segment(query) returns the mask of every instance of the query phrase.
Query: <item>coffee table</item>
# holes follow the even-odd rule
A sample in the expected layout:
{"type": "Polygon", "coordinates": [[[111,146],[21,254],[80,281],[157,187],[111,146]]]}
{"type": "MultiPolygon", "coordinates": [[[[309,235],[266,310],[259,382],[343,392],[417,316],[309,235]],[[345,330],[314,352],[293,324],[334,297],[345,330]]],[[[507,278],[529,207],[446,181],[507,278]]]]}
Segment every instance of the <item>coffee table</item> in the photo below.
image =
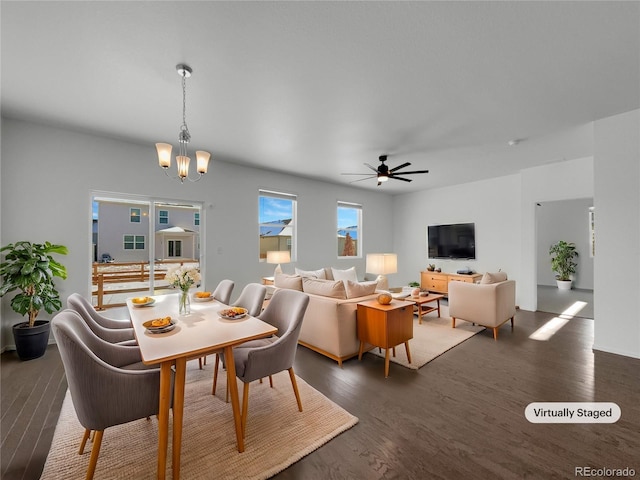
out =
{"type": "Polygon", "coordinates": [[[405,299],[414,303],[417,310],[419,320],[419,324],[422,324],[422,319],[423,315],[437,310],[438,318],[441,314],[440,305],[440,300],[445,296],[438,294],[428,294],[427,296],[411,297],[405,299]],[[437,302],[437,306],[428,305],[434,302],[437,302]]]}

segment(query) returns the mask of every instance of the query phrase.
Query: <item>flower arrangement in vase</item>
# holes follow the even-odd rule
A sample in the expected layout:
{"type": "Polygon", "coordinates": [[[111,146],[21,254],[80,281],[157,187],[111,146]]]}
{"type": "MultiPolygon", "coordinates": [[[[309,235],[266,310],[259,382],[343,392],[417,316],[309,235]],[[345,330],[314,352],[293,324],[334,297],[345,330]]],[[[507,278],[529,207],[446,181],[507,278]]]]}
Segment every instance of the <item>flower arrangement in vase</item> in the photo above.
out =
{"type": "Polygon", "coordinates": [[[201,281],[201,275],[197,268],[180,265],[172,268],[168,270],[165,279],[172,287],[178,288],[182,291],[179,296],[179,315],[186,315],[190,313],[190,301],[188,292],[192,285],[196,285],[201,281]]]}

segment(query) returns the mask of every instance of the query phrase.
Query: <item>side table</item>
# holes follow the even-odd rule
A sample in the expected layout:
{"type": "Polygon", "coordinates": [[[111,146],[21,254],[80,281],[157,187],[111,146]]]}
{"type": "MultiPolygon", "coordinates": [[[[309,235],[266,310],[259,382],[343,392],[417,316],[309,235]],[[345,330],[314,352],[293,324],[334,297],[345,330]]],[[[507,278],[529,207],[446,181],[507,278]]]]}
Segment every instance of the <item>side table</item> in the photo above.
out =
{"type": "Polygon", "coordinates": [[[422,319],[423,315],[437,310],[438,318],[441,314],[440,305],[440,300],[445,296],[438,294],[428,294],[427,296],[411,297],[406,299],[416,305],[419,320],[419,324],[422,324],[422,319]],[[433,302],[437,302],[437,306],[433,306],[427,305],[433,302]]]}
{"type": "Polygon", "coordinates": [[[388,305],[381,305],[375,300],[357,303],[357,332],[360,345],[358,357],[361,361],[365,343],[385,349],[385,379],[389,374],[389,349],[404,343],[408,360],[411,364],[409,340],[413,338],[413,302],[394,300],[388,305]]]}

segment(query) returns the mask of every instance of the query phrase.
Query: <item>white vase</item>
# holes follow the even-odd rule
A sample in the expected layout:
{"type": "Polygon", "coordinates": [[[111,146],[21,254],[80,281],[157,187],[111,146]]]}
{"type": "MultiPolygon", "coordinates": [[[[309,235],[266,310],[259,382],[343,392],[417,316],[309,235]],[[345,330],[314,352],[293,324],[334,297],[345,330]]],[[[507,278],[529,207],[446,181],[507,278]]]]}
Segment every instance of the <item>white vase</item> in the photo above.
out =
{"type": "Polygon", "coordinates": [[[557,286],[559,290],[570,290],[572,286],[572,280],[565,281],[561,280],[556,280],[557,286]]]}

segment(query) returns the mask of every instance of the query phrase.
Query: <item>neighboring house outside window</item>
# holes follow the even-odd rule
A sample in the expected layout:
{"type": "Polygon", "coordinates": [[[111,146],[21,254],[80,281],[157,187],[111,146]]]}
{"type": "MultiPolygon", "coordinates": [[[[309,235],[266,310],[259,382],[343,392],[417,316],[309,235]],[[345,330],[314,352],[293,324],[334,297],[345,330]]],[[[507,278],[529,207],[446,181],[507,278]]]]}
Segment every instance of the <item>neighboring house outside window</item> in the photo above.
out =
{"type": "Polygon", "coordinates": [[[145,235],[137,235],[125,234],[123,237],[123,246],[124,250],[145,250],[145,235]]]}
{"type": "Polygon", "coordinates": [[[169,224],[169,211],[167,210],[159,210],[158,213],[158,223],[161,224],[169,224]]]}
{"type": "Polygon", "coordinates": [[[198,212],[194,212],[194,226],[199,226],[200,224],[200,213],[198,212]]]}
{"type": "Polygon", "coordinates": [[[130,222],[133,223],[140,223],[141,221],[141,209],[139,208],[130,208],[130,222]]]}
{"type": "Polygon", "coordinates": [[[358,204],[338,201],[337,206],[337,257],[361,257],[361,234],[362,212],[362,206],[358,204]]]}
{"type": "Polygon", "coordinates": [[[297,196],[292,194],[263,190],[259,190],[259,258],[262,262],[266,259],[268,251],[290,251],[291,261],[295,261],[296,243],[296,230],[297,196]]]}

